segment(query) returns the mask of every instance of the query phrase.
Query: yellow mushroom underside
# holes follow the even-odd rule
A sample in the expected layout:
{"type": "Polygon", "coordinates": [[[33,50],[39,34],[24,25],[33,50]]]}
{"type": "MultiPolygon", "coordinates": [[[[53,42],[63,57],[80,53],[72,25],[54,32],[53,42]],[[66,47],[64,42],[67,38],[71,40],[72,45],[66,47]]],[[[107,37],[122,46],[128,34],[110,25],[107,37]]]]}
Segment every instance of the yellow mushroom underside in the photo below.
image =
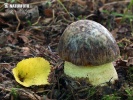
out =
{"type": "Polygon", "coordinates": [[[73,78],[87,78],[87,81],[91,84],[95,86],[99,85],[104,86],[102,85],[106,85],[106,83],[110,81],[112,83],[114,83],[116,79],[117,80],[118,80],[118,76],[116,71],[112,63],[108,63],[103,65],[97,66],[77,66],[69,62],[65,61],[64,69],[64,73],[68,76],[72,77],[73,78]]]}

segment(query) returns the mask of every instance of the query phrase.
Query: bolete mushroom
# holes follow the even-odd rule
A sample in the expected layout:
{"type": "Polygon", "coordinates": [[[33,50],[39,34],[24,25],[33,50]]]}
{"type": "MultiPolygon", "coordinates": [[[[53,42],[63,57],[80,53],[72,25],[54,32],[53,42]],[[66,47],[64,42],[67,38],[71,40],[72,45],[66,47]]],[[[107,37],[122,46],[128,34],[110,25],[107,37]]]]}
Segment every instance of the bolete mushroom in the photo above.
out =
{"type": "Polygon", "coordinates": [[[64,60],[65,60],[64,67],[64,73],[69,77],[76,79],[80,79],[84,78],[85,79],[91,84],[95,86],[99,85],[104,86],[102,85],[106,85],[107,82],[111,82],[112,84],[116,81],[114,80],[118,80],[118,76],[116,71],[114,67],[112,62],[118,58],[120,53],[119,48],[115,40],[112,35],[105,27],[98,23],[94,21],[88,20],[81,20],[74,22],[67,27],[61,37],[59,42],[58,49],[58,53],[60,57],[64,60]]]}

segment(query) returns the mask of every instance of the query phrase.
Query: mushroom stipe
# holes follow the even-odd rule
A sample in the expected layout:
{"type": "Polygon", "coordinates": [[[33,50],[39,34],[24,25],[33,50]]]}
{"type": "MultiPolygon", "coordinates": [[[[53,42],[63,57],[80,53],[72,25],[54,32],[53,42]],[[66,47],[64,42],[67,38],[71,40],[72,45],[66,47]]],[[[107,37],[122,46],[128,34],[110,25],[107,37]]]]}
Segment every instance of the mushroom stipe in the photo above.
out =
{"type": "Polygon", "coordinates": [[[95,86],[99,85],[102,86],[107,85],[108,81],[109,82],[113,83],[111,84],[115,83],[116,80],[118,80],[118,76],[116,71],[112,63],[109,63],[97,66],[77,66],[69,62],[65,61],[64,73],[69,77],[70,76],[72,77],[70,78],[77,79],[77,78],[80,79],[85,78],[88,83],[90,83],[95,86]]]}

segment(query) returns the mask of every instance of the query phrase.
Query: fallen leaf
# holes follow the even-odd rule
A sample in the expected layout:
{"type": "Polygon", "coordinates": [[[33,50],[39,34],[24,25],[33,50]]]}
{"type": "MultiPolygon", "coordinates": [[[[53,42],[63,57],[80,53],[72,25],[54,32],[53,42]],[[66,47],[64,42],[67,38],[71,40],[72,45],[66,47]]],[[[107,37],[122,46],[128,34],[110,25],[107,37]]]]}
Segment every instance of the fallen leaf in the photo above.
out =
{"type": "Polygon", "coordinates": [[[52,9],[45,9],[44,11],[44,15],[47,17],[52,17],[53,16],[53,12],[52,9]]]}
{"type": "Polygon", "coordinates": [[[30,53],[30,49],[27,47],[22,47],[22,51],[24,56],[28,56],[30,53]]]}
{"type": "Polygon", "coordinates": [[[129,61],[125,64],[128,66],[133,65],[133,57],[129,57],[128,60],[129,61]]]}
{"type": "Polygon", "coordinates": [[[26,87],[28,87],[34,85],[44,85],[49,84],[48,79],[48,78],[50,71],[50,65],[48,61],[43,58],[39,57],[34,57],[36,58],[23,59],[25,60],[20,61],[17,65],[12,71],[16,81],[22,85],[26,87]]]}
{"type": "Polygon", "coordinates": [[[20,40],[21,38],[24,43],[28,43],[29,41],[29,39],[25,36],[19,36],[20,40]]]}

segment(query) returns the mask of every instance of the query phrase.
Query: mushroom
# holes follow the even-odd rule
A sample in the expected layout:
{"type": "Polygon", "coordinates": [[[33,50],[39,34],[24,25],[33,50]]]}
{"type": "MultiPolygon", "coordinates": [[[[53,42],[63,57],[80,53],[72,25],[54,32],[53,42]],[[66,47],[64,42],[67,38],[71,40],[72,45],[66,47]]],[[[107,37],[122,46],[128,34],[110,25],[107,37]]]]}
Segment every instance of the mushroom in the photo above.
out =
{"type": "Polygon", "coordinates": [[[100,85],[102,86],[107,85],[107,82],[111,82],[113,85],[115,82],[115,80],[118,80],[118,76],[116,71],[114,67],[112,62],[118,58],[120,54],[119,48],[115,40],[112,35],[105,27],[98,23],[94,21],[88,20],[81,20],[74,22],[67,27],[61,37],[58,46],[58,53],[60,57],[64,60],[65,60],[64,65],[64,71],[65,75],[74,79],[86,79],[87,82],[95,86],[100,85]]]}

